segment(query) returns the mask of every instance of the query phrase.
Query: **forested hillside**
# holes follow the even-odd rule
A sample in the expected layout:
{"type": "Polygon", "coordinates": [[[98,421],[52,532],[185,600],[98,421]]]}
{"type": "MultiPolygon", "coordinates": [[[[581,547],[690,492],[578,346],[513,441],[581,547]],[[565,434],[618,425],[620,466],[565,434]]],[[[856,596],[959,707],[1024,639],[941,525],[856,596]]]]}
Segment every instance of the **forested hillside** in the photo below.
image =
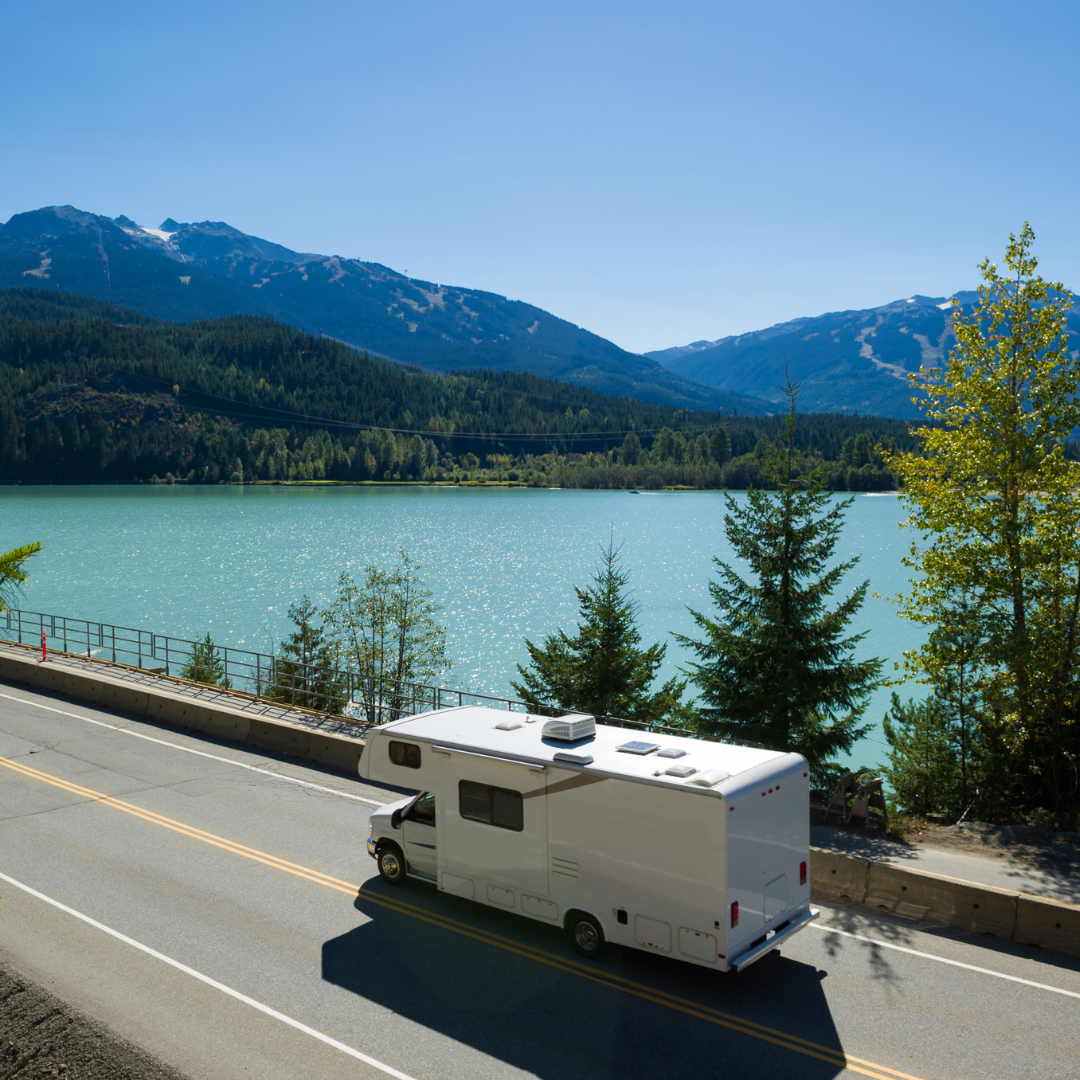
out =
{"type": "Polygon", "coordinates": [[[260,315],[343,340],[356,348],[439,372],[469,368],[530,373],[583,386],[603,394],[625,395],[678,407],[768,413],[765,402],[698,383],[535,306],[487,291],[418,280],[375,262],[298,252],[245,233],[222,222],[178,223],[169,218],[157,229],[148,229],[123,216],[114,219],[63,205],[15,215],[0,228],[0,286],[45,286],[108,301],[165,319],[188,321],[241,313],[260,315]]]}
{"type": "MultiPolygon", "coordinates": [[[[0,290],[0,480],[7,483],[168,482],[204,483],[300,480],[505,480],[569,486],[744,486],[760,477],[760,458],[780,430],[780,419],[684,411],[627,398],[605,397],[580,387],[515,373],[478,371],[441,376],[367,357],[333,340],[313,336],[267,319],[239,316],[185,324],[160,322],[99,301],[46,290],[0,290]]],[[[905,424],[846,416],[812,415],[800,418],[800,443],[817,458],[831,462],[832,485],[873,490],[893,485],[874,451],[875,444],[909,445],[905,424]]]]}

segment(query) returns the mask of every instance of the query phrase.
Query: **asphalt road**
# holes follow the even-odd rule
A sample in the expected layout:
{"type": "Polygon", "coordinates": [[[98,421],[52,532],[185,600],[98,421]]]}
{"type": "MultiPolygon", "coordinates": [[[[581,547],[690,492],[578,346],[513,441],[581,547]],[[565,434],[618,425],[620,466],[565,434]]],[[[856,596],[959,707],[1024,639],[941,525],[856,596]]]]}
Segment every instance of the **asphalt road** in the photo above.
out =
{"type": "Polygon", "coordinates": [[[614,949],[596,965],[580,961],[556,930],[447,896],[417,882],[396,891],[383,886],[364,847],[369,810],[395,794],[304,765],[125,718],[19,687],[0,685],[0,958],[193,1078],[408,1077],[416,1079],[501,1077],[823,1078],[846,1074],[905,1080],[947,1077],[1080,1077],[1080,963],[987,939],[943,932],[841,908],[823,908],[822,921],[741,975],[721,975],[656,956],[614,949]]]}

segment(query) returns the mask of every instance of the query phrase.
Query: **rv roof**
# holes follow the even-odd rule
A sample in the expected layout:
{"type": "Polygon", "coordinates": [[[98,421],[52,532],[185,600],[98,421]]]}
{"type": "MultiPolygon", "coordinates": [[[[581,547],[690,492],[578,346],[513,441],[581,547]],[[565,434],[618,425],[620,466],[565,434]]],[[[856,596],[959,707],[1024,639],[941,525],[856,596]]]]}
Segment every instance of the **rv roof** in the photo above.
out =
{"type": "Polygon", "coordinates": [[[725,773],[733,777],[757,766],[788,757],[783,753],[688,737],[654,734],[597,723],[595,735],[572,743],[542,738],[544,723],[552,718],[503,711],[479,706],[464,706],[419,714],[386,724],[381,730],[452,748],[577,769],[685,787],[704,772],[725,773]],[[583,765],[556,755],[588,756],[593,760],[583,765]],[[657,756],[663,750],[681,750],[685,753],[657,756]],[[666,769],[678,767],[677,773],[668,774],[666,769]],[[688,775],[685,766],[695,771],[688,775]]]}

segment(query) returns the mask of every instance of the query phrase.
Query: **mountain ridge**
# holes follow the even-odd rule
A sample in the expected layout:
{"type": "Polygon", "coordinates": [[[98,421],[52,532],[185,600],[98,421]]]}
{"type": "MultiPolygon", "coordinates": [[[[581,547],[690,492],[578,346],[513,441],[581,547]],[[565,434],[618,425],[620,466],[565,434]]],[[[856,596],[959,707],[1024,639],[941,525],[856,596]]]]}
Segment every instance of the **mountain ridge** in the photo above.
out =
{"type": "Polygon", "coordinates": [[[316,330],[384,358],[438,372],[473,369],[525,372],[578,385],[607,395],[628,396],[683,408],[766,413],[772,406],[751,396],[698,383],[534,306],[490,292],[413,279],[377,262],[293,251],[220,222],[181,223],[170,217],[157,229],[141,226],[122,214],[116,220],[63,205],[16,214],[0,228],[0,287],[47,286],[122,304],[156,317],[185,322],[240,313],[269,317],[303,329],[316,330]]]}
{"type": "MultiPolygon", "coordinates": [[[[645,353],[675,373],[735,392],[748,393],[779,404],[786,371],[800,384],[800,407],[810,411],[837,411],[907,418],[920,416],[908,378],[922,366],[941,364],[954,342],[952,297],[931,297],[918,294],[872,308],[843,310],[789,320],[760,330],[645,353]]],[[[969,312],[979,297],[975,290],[954,293],[962,311],[969,312]]],[[[1071,335],[1080,334],[1080,310],[1074,305],[1068,322],[1071,335]]]]}

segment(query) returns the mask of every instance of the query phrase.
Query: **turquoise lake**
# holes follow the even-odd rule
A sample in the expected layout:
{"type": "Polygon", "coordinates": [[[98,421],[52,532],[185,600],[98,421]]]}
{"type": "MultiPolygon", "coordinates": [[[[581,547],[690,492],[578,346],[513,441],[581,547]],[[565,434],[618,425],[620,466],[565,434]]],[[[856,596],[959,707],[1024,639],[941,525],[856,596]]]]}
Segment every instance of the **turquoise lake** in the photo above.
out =
{"type": "MultiPolygon", "coordinates": [[[[209,630],[217,643],[269,652],[286,630],[288,605],[307,593],[319,606],[329,602],[342,569],[359,576],[367,564],[390,565],[401,548],[413,555],[440,604],[454,666],[445,684],[508,696],[516,662],[526,661],[524,643],[576,623],[575,585],[587,582],[610,535],[622,548],[645,642],[668,641],[667,674],[688,659],[669,634],[695,632],[688,607],[708,611],[714,556],[731,561],[723,528],[724,500],[721,492],[628,493],[533,489],[204,487],[0,487],[0,551],[37,539],[45,549],[28,564],[32,575],[21,600],[22,608],[193,638],[209,630]]],[[[862,557],[846,586],[870,579],[870,592],[889,596],[904,588],[908,574],[900,561],[911,539],[897,526],[904,514],[896,496],[857,496],[848,512],[837,558],[862,557]]],[[[854,629],[869,632],[858,653],[894,661],[920,640],[923,630],[899,618],[887,599],[869,596],[854,629]]],[[[878,764],[886,751],[879,727],[891,691],[876,693],[866,717],[876,728],[852,754],[857,763],[878,764]]]]}

